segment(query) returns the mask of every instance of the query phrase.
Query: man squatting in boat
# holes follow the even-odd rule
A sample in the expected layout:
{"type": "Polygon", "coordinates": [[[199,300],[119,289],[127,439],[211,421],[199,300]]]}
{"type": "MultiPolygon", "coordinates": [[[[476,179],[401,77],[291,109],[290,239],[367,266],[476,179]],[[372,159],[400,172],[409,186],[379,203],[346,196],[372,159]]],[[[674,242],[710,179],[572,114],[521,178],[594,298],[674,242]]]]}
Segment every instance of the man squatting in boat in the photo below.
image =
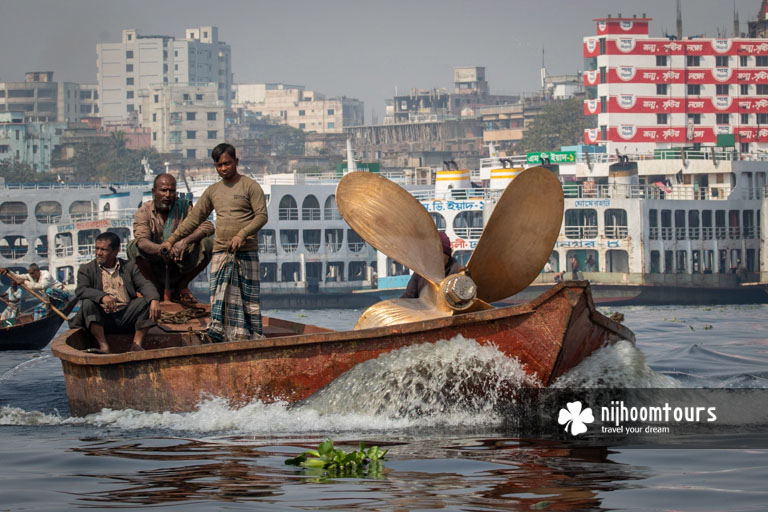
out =
{"type": "Polygon", "coordinates": [[[69,323],[71,328],[82,327],[88,330],[98,342],[99,348],[97,353],[109,353],[110,349],[105,334],[134,332],[132,351],[141,351],[143,339],[160,315],[159,295],[153,284],[142,275],[135,263],[117,257],[120,247],[120,237],[112,232],[104,232],[97,236],[95,242],[95,259],[88,263],[81,265],[78,270],[76,294],[81,300],[80,310],[69,323]]]}
{"type": "MultiPolygon", "coordinates": [[[[452,250],[449,237],[444,231],[439,233],[442,248],[444,265],[445,277],[458,273],[461,268],[460,264],[452,255],[452,250]]],[[[418,298],[422,290],[427,284],[426,279],[414,272],[407,284],[406,289],[400,298],[418,298]]]]}
{"type": "Polygon", "coordinates": [[[62,284],[52,276],[49,271],[40,269],[37,263],[31,263],[28,267],[28,274],[13,274],[6,268],[0,268],[0,273],[19,284],[25,286],[42,297],[46,301],[37,305],[34,310],[33,316],[35,320],[42,318],[50,312],[50,304],[57,308],[62,308],[69,300],[69,295],[64,289],[62,284]]]}
{"type": "Polygon", "coordinates": [[[152,201],[145,202],[137,211],[134,218],[134,239],[128,244],[126,252],[129,259],[135,262],[144,276],[153,283],[161,295],[167,279],[172,290],[171,299],[186,303],[195,303],[196,299],[188,287],[193,278],[205,269],[212,257],[213,240],[209,236],[214,233],[214,225],[209,221],[204,221],[191,233],[177,242],[169,252],[161,253],[161,245],[178,227],[192,209],[192,200],[177,198],[177,181],[171,174],[160,174],[155,178],[152,190],[152,201]]]}
{"type": "Polygon", "coordinates": [[[237,172],[238,160],[234,146],[222,142],[214,148],[211,155],[218,173],[222,180],[208,187],[187,217],[170,237],[160,246],[170,251],[177,242],[192,233],[215,209],[216,215],[216,228],[214,238],[210,281],[211,301],[211,314],[208,336],[214,341],[249,339],[262,335],[262,328],[259,295],[258,231],[266,224],[268,217],[264,193],[257,182],[237,172]]]}

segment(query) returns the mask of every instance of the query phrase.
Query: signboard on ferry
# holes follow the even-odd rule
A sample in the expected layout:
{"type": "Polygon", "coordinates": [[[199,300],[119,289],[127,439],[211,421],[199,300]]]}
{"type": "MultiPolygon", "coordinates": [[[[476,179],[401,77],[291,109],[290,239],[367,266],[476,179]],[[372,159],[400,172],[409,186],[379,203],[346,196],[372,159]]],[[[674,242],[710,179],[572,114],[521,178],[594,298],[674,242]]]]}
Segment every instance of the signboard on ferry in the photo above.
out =
{"type": "Polygon", "coordinates": [[[526,163],[531,164],[541,164],[543,159],[548,159],[550,164],[563,163],[574,163],[576,158],[575,152],[571,151],[560,152],[542,152],[528,153],[527,156],[526,163]]]}

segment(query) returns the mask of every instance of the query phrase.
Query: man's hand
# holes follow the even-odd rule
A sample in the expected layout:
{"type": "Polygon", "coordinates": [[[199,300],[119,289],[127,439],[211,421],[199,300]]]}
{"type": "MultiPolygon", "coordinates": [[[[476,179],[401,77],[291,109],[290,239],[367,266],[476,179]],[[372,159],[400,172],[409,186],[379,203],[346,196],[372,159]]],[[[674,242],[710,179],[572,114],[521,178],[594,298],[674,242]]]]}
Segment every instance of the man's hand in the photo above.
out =
{"type": "Polygon", "coordinates": [[[106,313],[112,313],[116,311],[117,304],[114,298],[110,295],[105,295],[101,300],[102,307],[106,313]]]}
{"type": "Polygon", "coordinates": [[[171,250],[170,254],[171,258],[177,261],[181,261],[184,253],[188,245],[187,238],[177,241],[171,250]]]}
{"type": "Polygon", "coordinates": [[[167,261],[171,256],[171,252],[173,248],[173,244],[172,246],[168,241],[164,241],[159,247],[159,254],[167,261]]]}
{"type": "Polygon", "coordinates": [[[157,321],[160,317],[161,313],[161,309],[160,304],[158,300],[152,300],[149,305],[149,316],[152,321],[157,321]]]}
{"type": "Polygon", "coordinates": [[[233,253],[237,251],[242,246],[243,240],[240,236],[236,235],[232,237],[232,238],[228,248],[228,251],[233,253]]]}
{"type": "Polygon", "coordinates": [[[4,268],[0,268],[0,274],[7,276],[8,276],[9,272],[8,268],[2,267],[4,268]]]}

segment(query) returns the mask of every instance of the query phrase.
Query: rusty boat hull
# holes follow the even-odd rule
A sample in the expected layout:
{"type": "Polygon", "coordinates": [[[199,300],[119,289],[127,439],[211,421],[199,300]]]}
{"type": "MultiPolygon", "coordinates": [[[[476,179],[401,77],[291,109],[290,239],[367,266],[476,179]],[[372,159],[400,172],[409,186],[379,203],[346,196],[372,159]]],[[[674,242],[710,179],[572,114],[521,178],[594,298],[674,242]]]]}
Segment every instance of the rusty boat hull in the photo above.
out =
{"type": "Polygon", "coordinates": [[[82,350],[94,344],[82,330],[70,330],[57,337],[52,346],[52,353],[61,359],[71,414],[77,417],[97,412],[104,408],[149,411],[193,411],[204,397],[222,397],[235,407],[255,400],[296,402],[307,398],[358,364],[402,347],[448,339],[459,334],[483,344],[493,344],[506,355],[517,358],[527,373],[535,375],[544,387],[599,348],[622,339],[634,342],[634,333],[595,310],[588,283],[568,282],[556,286],[526,304],[400,325],[355,331],[337,331],[266,317],[264,323],[266,339],[184,346],[184,333],[150,332],[145,339],[146,351],[119,353],[130,345],[130,338],[110,340],[114,354],[89,354],[82,350]]]}

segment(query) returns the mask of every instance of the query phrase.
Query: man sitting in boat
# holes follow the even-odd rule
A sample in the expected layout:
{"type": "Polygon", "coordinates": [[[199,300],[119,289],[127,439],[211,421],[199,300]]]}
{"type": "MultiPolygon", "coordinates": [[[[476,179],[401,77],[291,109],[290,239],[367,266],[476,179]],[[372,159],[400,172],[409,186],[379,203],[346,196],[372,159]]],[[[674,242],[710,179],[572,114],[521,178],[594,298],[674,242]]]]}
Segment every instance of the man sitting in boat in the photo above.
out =
{"type": "MultiPolygon", "coordinates": [[[[460,264],[452,255],[452,250],[450,240],[448,236],[444,231],[439,233],[442,246],[445,275],[446,276],[458,273],[461,268],[460,264]]],[[[426,286],[427,282],[423,277],[415,273],[413,273],[406,287],[405,291],[400,298],[418,298],[423,288],[426,286]]]]}
{"type": "Polygon", "coordinates": [[[214,225],[209,221],[203,222],[190,234],[176,243],[168,253],[161,253],[161,245],[176,229],[192,209],[192,201],[185,199],[179,199],[176,193],[177,187],[175,178],[169,174],[160,174],[155,178],[152,190],[152,200],[145,203],[137,210],[134,219],[134,239],[129,244],[126,252],[130,260],[135,262],[144,276],[152,282],[158,290],[163,290],[166,282],[166,270],[168,274],[168,284],[173,291],[171,299],[187,303],[195,303],[196,299],[189,289],[189,283],[211,262],[213,242],[209,235],[214,234],[214,225]]]}
{"type": "Polygon", "coordinates": [[[63,308],[69,300],[70,296],[64,289],[63,285],[50,275],[48,270],[41,270],[35,262],[29,265],[27,274],[13,274],[6,268],[0,269],[0,273],[8,277],[19,284],[36,293],[43,298],[43,302],[37,305],[34,310],[34,319],[37,320],[46,316],[50,313],[50,304],[59,309],[63,308]]]}
{"type": "Polygon", "coordinates": [[[3,301],[7,306],[0,316],[0,327],[8,327],[16,324],[17,317],[22,294],[22,290],[16,281],[12,280],[11,281],[10,287],[0,295],[0,297],[8,297],[3,299],[3,301]]]}
{"type": "Polygon", "coordinates": [[[237,172],[238,160],[234,146],[224,143],[215,146],[211,154],[216,170],[222,180],[207,188],[192,211],[179,227],[162,245],[169,250],[182,239],[190,234],[215,210],[217,215],[217,223],[214,241],[214,254],[211,267],[211,320],[207,335],[215,341],[224,341],[248,339],[262,335],[262,327],[259,297],[258,231],[267,223],[268,218],[266,202],[263,191],[257,182],[237,172]]]}
{"type": "Polygon", "coordinates": [[[81,265],[78,271],[76,292],[81,301],[80,311],[70,323],[71,328],[80,327],[87,329],[97,341],[100,353],[109,353],[110,349],[105,334],[134,332],[132,351],[143,350],[142,343],[147,331],[153,326],[160,315],[159,295],[152,282],[143,277],[135,263],[117,257],[120,247],[120,238],[113,232],[104,232],[97,236],[95,243],[95,259],[88,263],[81,265]]]}

